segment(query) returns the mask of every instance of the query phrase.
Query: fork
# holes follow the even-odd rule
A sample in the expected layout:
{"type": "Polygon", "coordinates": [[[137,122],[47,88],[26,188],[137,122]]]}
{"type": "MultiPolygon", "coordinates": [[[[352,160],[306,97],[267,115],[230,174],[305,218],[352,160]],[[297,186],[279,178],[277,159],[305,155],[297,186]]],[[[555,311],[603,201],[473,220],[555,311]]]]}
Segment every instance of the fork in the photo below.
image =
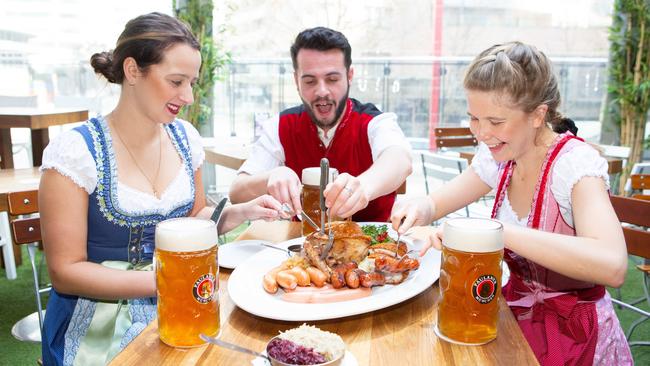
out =
{"type": "Polygon", "coordinates": [[[329,208],[327,211],[327,215],[328,237],[328,241],[321,255],[320,259],[323,260],[326,258],[333,244],[334,238],[334,236],[331,229],[331,217],[329,213],[329,208]]]}

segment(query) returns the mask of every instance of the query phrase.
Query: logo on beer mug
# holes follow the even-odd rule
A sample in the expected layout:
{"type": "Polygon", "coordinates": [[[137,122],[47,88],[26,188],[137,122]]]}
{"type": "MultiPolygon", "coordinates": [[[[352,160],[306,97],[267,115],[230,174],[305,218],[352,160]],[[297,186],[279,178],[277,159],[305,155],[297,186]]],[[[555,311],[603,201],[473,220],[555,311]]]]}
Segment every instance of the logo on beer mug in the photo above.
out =
{"type": "Polygon", "coordinates": [[[209,273],[198,278],[195,282],[193,286],[192,291],[194,297],[196,301],[202,304],[205,304],[213,300],[215,293],[214,288],[215,290],[215,276],[209,273]]]}
{"type": "Polygon", "coordinates": [[[476,301],[482,304],[486,304],[492,301],[496,294],[497,286],[497,282],[496,278],[492,275],[483,275],[478,278],[472,285],[472,294],[476,301]]]}

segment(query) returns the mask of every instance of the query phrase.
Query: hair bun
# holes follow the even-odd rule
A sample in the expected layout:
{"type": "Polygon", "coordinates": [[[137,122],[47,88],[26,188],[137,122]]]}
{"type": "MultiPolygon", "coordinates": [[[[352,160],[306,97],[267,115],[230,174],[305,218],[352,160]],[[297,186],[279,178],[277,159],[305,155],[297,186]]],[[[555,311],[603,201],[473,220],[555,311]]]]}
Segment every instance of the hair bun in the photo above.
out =
{"type": "Polygon", "coordinates": [[[108,81],[112,83],[116,83],[116,81],[113,72],[113,55],[112,51],[103,51],[105,52],[96,53],[91,56],[90,63],[93,68],[95,73],[103,75],[108,81]]]}
{"type": "Polygon", "coordinates": [[[562,117],[559,121],[559,122],[553,125],[553,128],[554,132],[559,133],[564,133],[568,131],[572,133],[573,135],[577,136],[578,130],[577,126],[576,126],[574,121],[571,119],[566,117],[562,117]]]}

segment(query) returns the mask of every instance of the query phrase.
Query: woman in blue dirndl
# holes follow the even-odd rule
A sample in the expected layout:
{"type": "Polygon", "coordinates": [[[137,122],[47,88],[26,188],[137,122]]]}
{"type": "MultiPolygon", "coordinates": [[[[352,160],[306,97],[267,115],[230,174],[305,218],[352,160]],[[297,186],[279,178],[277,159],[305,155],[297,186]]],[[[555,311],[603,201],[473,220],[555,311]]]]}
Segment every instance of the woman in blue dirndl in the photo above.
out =
{"type": "MultiPolygon", "coordinates": [[[[190,216],[210,218],[215,209],[206,206],[201,174],[204,157],[200,136],[192,125],[175,117],[181,108],[193,102],[192,88],[198,76],[201,63],[199,44],[186,26],[173,17],[157,12],[140,16],[128,22],[113,51],[92,55],[91,63],[97,73],[102,74],[108,81],[122,86],[119,102],[111,113],[91,119],[75,129],[61,133],[44,151],[39,199],[45,251],[53,287],[47,307],[42,338],[42,356],[45,365],[98,365],[107,363],[156,317],[155,278],[151,265],[154,247],[154,231],[156,223],[170,218],[190,216]]],[[[247,219],[276,219],[282,206],[270,196],[262,196],[247,203],[226,207],[218,224],[219,233],[227,232],[247,219]]]]}

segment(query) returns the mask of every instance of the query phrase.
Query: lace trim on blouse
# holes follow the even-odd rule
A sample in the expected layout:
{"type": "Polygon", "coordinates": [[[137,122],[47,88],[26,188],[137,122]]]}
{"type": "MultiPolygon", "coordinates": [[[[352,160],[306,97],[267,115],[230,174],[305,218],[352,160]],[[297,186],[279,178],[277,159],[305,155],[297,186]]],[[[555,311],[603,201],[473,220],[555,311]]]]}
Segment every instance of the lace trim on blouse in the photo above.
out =
{"type": "MultiPolygon", "coordinates": [[[[552,177],[551,191],[560,208],[560,212],[568,225],[573,226],[573,218],[571,196],[573,188],[578,181],[584,177],[601,177],[604,181],[607,189],[609,189],[609,178],[607,161],[593,148],[586,143],[575,147],[557,159],[551,173],[552,177]]],[[[472,161],[471,167],[484,182],[494,189],[498,185],[499,173],[499,165],[493,158],[487,146],[483,143],[479,143],[477,152],[472,161]]],[[[500,220],[521,225],[522,221],[524,227],[527,223],[527,216],[520,220],[512,208],[507,193],[498,216],[500,220]]]]}
{"type": "Polygon", "coordinates": [[[192,203],[194,196],[193,172],[201,166],[205,158],[200,135],[188,122],[178,120],[164,127],[179,154],[183,163],[177,175],[164,191],[160,199],[119,182],[110,136],[107,125],[103,117],[98,117],[90,120],[84,125],[90,134],[97,164],[82,135],[74,130],[63,132],[48,145],[44,152],[41,170],[52,169],[69,178],[89,194],[97,193],[98,202],[107,219],[125,225],[127,221],[124,217],[155,215],[166,215],[182,206],[186,206],[192,203]],[[108,210],[108,205],[114,209],[108,210]]]}

